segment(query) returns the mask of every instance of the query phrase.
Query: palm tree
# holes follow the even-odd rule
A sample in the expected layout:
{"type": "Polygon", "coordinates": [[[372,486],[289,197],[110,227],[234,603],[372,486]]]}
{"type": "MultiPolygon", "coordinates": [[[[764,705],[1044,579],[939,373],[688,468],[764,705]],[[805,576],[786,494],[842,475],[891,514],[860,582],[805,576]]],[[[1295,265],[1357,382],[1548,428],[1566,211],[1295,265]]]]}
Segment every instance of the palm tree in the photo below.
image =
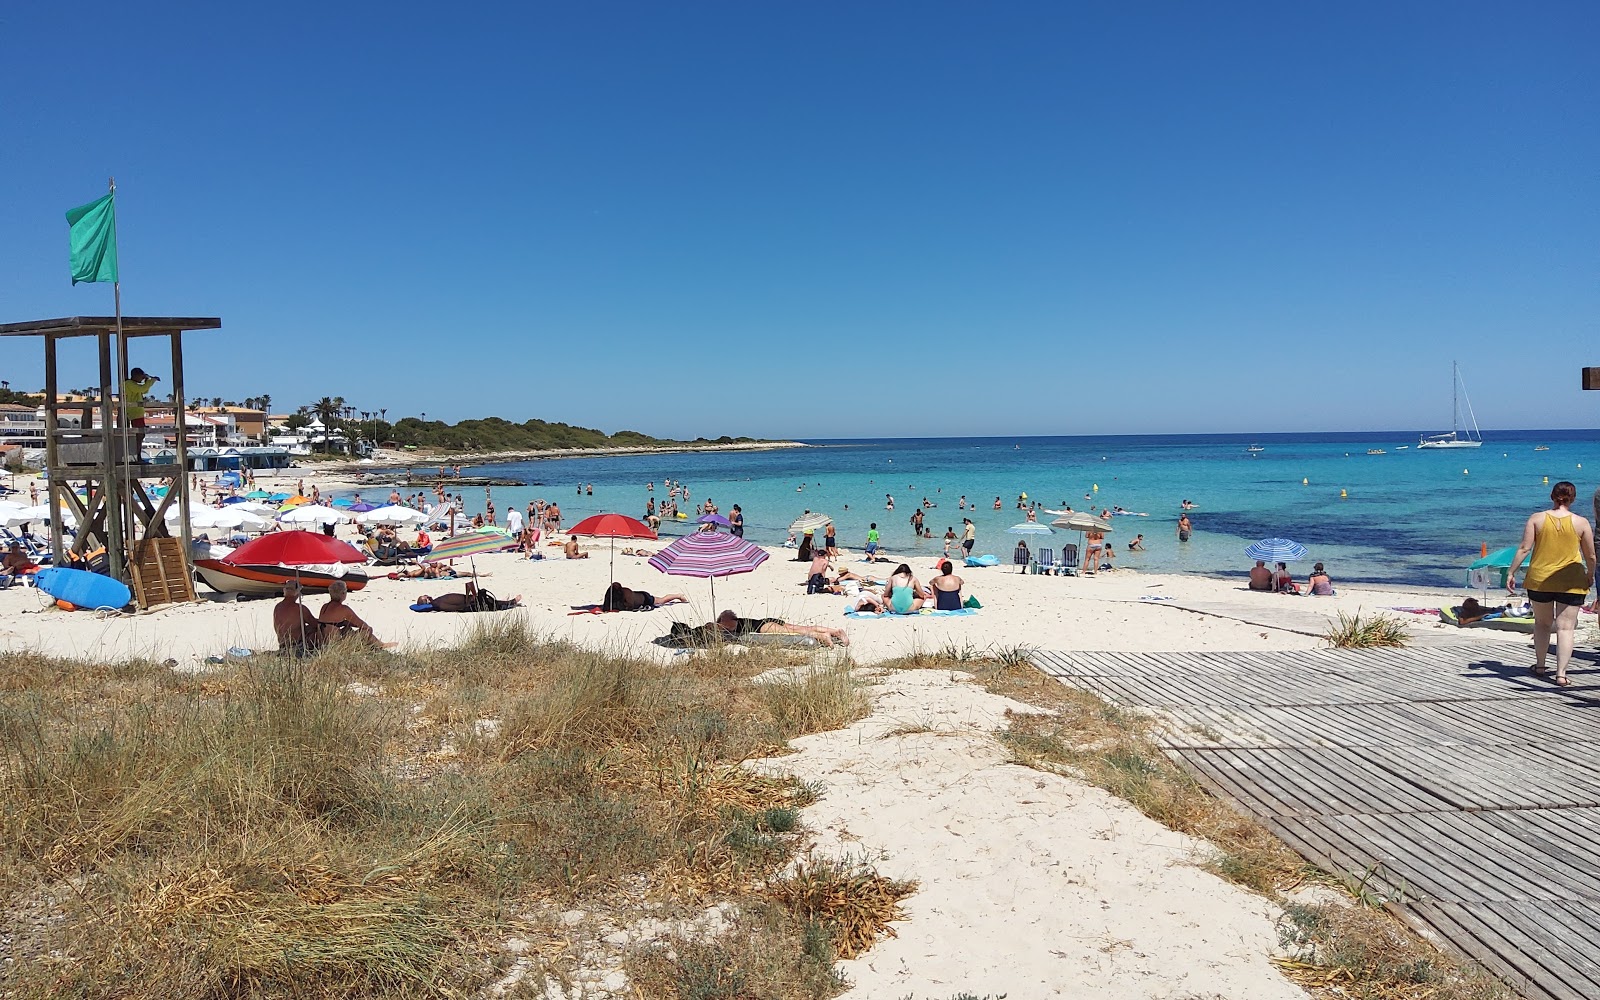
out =
{"type": "Polygon", "coordinates": [[[342,408],[342,397],[332,397],[324,396],[310,407],[322,423],[324,427],[324,451],[331,451],[331,435],[333,423],[342,408]]]}
{"type": "Polygon", "coordinates": [[[268,394],[263,394],[258,397],[259,407],[263,412],[270,412],[270,409],[272,397],[268,394]]]}

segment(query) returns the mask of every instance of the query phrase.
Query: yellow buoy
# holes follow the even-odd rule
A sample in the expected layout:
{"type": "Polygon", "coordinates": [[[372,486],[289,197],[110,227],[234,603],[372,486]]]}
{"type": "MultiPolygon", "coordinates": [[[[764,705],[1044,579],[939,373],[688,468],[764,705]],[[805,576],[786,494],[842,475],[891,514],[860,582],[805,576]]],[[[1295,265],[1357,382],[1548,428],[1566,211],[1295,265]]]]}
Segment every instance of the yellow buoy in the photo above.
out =
{"type": "Polygon", "coordinates": [[[1303,478],[1302,483],[1302,485],[1308,485],[1308,478],[1303,478]]]}
{"type": "Polygon", "coordinates": [[[1341,489],[1340,496],[1342,500],[1348,497],[1347,491],[1345,489],[1341,489]]]}
{"type": "Polygon", "coordinates": [[[1093,484],[1092,488],[1094,492],[1098,492],[1099,486],[1098,488],[1098,484],[1093,484]]]}
{"type": "Polygon", "coordinates": [[[1548,481],[1548,476],[1544,476],[1543,479],[1543,483],[1548,486],[1549,479],[1548,481]]]}

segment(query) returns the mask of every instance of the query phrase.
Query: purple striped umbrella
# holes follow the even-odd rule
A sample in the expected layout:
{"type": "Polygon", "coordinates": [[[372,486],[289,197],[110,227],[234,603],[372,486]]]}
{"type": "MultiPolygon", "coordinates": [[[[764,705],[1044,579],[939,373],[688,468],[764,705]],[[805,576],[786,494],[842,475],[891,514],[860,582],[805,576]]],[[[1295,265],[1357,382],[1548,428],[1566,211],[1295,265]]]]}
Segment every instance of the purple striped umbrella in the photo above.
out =
{"type": "Polygon", "coordinates": [[[712,613],[716,614],[714,589],[714,578],[751,572],[768,558],[768,553],[755,544],[733,535],[719,532],[697,532],[678,538],[649,559],[650,565],[668,575],[708,578],[711,582],[712,613]]]}

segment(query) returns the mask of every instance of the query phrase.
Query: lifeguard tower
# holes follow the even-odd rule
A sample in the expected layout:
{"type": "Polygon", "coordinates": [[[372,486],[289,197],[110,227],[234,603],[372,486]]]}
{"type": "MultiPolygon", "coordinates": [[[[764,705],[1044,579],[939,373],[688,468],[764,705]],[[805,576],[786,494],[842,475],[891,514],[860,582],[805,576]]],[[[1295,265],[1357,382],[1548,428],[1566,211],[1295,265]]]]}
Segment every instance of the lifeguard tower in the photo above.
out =
{"type": "Polygon", "coordinates": [[[190,511],[182,343],[184,332],[219,329],[220,318],[120,317],[78,317],[0,324],[0,337],[43,337],[45,374],[44,407],[48,509],[70,511],[78,526],[69,546],[59,514],[50,518],[50,542],[55,566],[72,565],[103,548],[110,575],[129,584],[140,607],[195,599],[190,553],[190,511]],[[124,425],[119,389],[129,372],[128,343],[132,338],[168,339],[175,440],[175,463],[156,465],[141,462],[141,447],[145,430],[124,425]],[[57,347],[64,338],[96,337],[98,352],[98,398],[84,402],[61,402],[57,347]],[[166,513],[175,506],[180,535],[175,539],[167,527],[166,513]],[[146,486],[148,478],[166,483],[164,491],[146,486]]]}

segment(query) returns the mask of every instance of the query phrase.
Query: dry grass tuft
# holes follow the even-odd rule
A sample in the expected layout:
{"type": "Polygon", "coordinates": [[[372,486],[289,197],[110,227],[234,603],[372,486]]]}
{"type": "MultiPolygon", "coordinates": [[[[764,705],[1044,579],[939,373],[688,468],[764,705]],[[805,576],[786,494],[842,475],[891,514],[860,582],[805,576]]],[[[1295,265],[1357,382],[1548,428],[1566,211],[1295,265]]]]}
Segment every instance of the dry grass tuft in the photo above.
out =
{"type": "Polygon", "coordinates": [[[567,905],[598,913],[653,897],[679,906],[733,900],[753,914],[736,946],[746,995],[781,998],[826,997],[841,988],[804,924],[770,903],[766,886],[790,862],[803,835],[798,814],[816,792],[791,778],[755,773],[744,762],[783,751],[785,736],[848,723],[868,708],[847,668],[792,673],[774,683],[755,680],[764,671],[798,666],[793,654],[708,655],[668,666],[583,650],[534,634],[520,615],[478,616],[457,648],[387,655],[349,647],[298,664],[268,659],[187,677],[149,663],[101,665],[22,654],[0,656],[0,888],[11,902],[0,920],[16,960],[5,972],[5,996],[463,996],[483,991],[511,960],[498,947],[509,934],[574,941],[553,915],[567,905]],[[529,914],[550,914],[548,925],[531,926],[529,914]]]}
{"type": "Polygon", "coordinates": [[[1359,648],[1402,647],[1408,644],[1410,635],[1405,622],[1392,616],[1380,613],[1364,619],[1358,611],[1354,616],[1340,611],[1337,623],[1332,624],[1323,637],[1333,648],[1359,648]]]}
{"type": "Polygon", "coordinates": [[[1482,971],[1451,959],[1409,933],[1383,910],[1353,905],[1305,904],[1285,901],[1279,927],[1280,940],[1290,956],[1275,962],[1284,975],[1317,996],[1358,1000],[1515,1000],[1512,991],[1482,971]]]}
{"type": "Polygon", "coordinates": [[[839,957],[849,960],[868,950],[880,935],[896,936],[891,922],[904,918],[899,902],[916,890],[917,882],[891,880],[880,875],[871,866],[860,860],[819,858],[809,855],[787,877],[774,881],[769,889],[772,898],[801,919],[818,925],[827,932],[839,957]]]}

